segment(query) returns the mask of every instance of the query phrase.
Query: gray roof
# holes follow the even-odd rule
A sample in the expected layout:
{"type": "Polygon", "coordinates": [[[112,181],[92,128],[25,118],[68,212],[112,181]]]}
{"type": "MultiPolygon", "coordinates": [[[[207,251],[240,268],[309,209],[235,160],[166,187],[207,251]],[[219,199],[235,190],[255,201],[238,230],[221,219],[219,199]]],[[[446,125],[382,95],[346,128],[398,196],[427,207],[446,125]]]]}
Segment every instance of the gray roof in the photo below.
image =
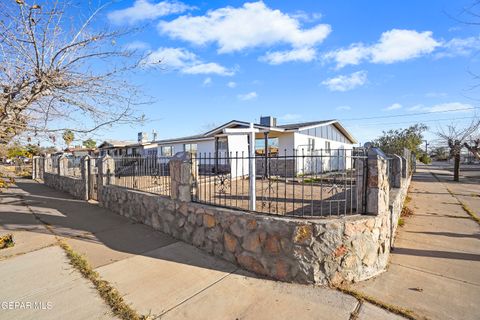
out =
{"type": "Polygon", "coordinates": [[[305,127],[324,124],[337,121],[338,120],[333,119],[332,120],[328,120],[316,121],[309,122],[295,123],[282,125],[278,125],[275,127],[279,128],[288,129],[286,130],[299,129],[305,127]]]}
{"type": "Polygon", "coordinates": [[[106,143],[114,146],[115,147],[123,147],[129,145],[137,143],[135,141],[119,140],[106,140],[98,147],[100,147],[106,143]]]}
{"type": "Polygon", "coordinates": [[[205,138],[207,137],[203,134],[198,134],[196,135],[186,136],[182,137],[174,138],[159,140],[155,140],[154,143],[162,144],[163,143],[169,143],[179,141],[185,141],[198,139],[205,138]]]}
{"type": "MultiPolygon", "coordinates": [[[[278,125],[270,128],[272,129],[276,128],[282,130],[297,130],[308,127],[313,126],[330,124],[331,123],[337,127],[352,143],[356,143],[355,139],[336,119],[330,119],[332,120],[327,120],[307,122],[295,123],[282,125],[278,125]]],[[[233,120],[226,123],[207,132],[200,134],[193,135],[184,137],[174,138],[154,141],[154,143],[163,144],[168,143],[183,142],[191,140],[204,139],[212,138],[212,134],[230,125],[235,124],[244,126],[248,126],[250,122],[241,121],[237,120],[233,120]]],[[[268,131],[270,127],[264,125],[258,124],[254,124],[255,128],[260,128],[268,131]]]]}

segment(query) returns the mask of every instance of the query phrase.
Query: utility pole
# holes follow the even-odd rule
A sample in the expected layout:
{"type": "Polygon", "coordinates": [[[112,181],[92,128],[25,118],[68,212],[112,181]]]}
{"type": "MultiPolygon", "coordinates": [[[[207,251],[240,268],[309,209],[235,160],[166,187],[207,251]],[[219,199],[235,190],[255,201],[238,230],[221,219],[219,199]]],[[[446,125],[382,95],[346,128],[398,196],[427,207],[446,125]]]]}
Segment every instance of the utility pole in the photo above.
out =
{"type": "Polygon", "coordinates": [[[425,152],[428,156],[428,146],[430,145],[427,140],[423,140],[425,143],[425,152]]]}

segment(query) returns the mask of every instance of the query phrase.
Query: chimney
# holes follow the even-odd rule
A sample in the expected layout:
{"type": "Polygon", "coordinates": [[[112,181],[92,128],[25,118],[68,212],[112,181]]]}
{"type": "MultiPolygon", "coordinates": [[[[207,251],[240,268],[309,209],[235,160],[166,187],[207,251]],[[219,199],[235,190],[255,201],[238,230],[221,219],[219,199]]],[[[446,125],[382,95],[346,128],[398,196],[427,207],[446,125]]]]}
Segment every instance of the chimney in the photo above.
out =
{"type": "Polygon", "coordinates": [[[275,117],[269,116],[261,116],[260,119],[260,124],[264,126],[273,127],[275,127],[277,124],[277,119],[275,117]]]}
{"type": "Polygon", "coordinates": [[[152,132],[152,141],[156,141],[157,139],[157,133],[155,129],[153,129],[152,132]]]}
{"type": "Polygon", "coordinates": [[[138,135],[138,143],[142,143],[147,142],[148,138],[148,136],[146,132],[139,132],[138,135]]]}

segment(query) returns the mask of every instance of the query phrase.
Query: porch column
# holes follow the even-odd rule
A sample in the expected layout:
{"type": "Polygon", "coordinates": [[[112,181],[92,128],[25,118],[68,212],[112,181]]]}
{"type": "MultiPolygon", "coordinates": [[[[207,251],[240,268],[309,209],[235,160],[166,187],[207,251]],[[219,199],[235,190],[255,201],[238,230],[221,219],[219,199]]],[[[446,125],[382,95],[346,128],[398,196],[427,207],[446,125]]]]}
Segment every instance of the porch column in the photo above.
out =
{"type": "Polygon", "coordinates": [[[264,175],[267,179],[269,177],[269,173],[268,156],[268,132],[264,132],[264,144],[265,142],[264,151],[265,167],[264,170],[264,175]]]}
{"type": "Polygon", "coordinates": [[[249,210],[254,211],[256,210],[256,189],[255,182],[256,184],[255,151],[255,132],[253,123],[250,123],[250,132],[249,159],[249,210]]]}

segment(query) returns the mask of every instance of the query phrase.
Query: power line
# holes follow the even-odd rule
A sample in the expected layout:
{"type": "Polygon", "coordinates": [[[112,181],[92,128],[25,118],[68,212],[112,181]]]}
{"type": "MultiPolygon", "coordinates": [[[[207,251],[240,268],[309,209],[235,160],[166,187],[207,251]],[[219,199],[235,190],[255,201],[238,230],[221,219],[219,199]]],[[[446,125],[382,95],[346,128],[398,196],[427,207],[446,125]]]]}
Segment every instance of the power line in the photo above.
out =
{"type": "Polygon", "coordinates": [[[385,116],[364,117],[362,118],[353,118],[339,119],[342,121],[355,121],[362,120],[379,119],[388,118],[405,117],[421,115],[435,114],[440,113],[454,112],[471,110],[475,110],[480,109],[480,107],[469,107],[471,108],[466,108],[447,110],[436,111],[422,112],[405,114],[401,114],[385,116]]]}
{"type": "Polygon", "coordinates": [[[371,123],[363,124],[359,124],[357,125],[361,127],[368,126],[377,126],[382,125],[380,126],[389,125],[409,124],[413,122],[418,122],[422,123],[427,122],[448,121],[463,120],[468,119],[472,119],[471,115],[470,117],[450,118],[437,119],[433,119],[421,121],[415,120],[399,122],[383,123],[371,123]]]}

